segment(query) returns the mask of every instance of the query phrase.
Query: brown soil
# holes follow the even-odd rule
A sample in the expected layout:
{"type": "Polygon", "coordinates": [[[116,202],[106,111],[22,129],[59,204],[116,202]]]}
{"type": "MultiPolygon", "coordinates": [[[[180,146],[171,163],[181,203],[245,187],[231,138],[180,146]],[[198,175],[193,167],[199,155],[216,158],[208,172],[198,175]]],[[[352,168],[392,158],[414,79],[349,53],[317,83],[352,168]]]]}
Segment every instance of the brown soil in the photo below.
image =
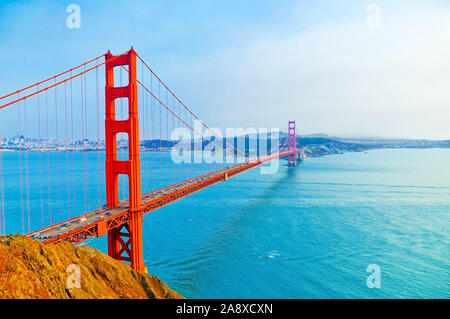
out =
{"type": "Polygon", "coordinates": [[[177,299],[183,297],[169,288],[166,284],[156,277],[132,270],[129,265],[115,260],[95,249],[86,245],[79,247],[66,242],[48,245],[43,245],[22,235],[13,235],[5,237],[0,237],[0,298],[55,299],[129,298],[136,299],[177,299]],[[80,277],[78,282],[75,272],[70,275],[70,269],[77,269],[78,266],[80,277]]]}

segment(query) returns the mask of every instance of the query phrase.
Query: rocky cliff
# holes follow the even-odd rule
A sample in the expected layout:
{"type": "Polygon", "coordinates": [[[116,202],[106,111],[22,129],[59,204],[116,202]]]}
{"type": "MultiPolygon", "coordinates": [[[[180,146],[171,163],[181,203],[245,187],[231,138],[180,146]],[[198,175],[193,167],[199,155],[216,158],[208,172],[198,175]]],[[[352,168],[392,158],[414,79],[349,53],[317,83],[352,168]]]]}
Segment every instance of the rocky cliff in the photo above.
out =
{"type": "Polygon", "coordinates": [[[42,298],[73,299],[109,298],[158,299],[175,299],[183,297],[169,288],[166,284],[156,277],[132,270],[127,264],[115,260],[95,249],[86,245],[81,247],[65,242],[45,246],[24,236],[18,235],[0,237],[0,298],[27,298],[38,299],[42,298]]]}

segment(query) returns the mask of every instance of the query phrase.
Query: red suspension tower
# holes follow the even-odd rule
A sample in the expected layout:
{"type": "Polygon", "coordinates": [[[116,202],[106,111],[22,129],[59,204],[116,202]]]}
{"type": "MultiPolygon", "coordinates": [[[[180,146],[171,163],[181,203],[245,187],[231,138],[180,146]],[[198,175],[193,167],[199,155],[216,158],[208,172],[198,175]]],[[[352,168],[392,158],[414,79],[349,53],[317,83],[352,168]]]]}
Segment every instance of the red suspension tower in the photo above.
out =
{"type": "Polygon", "coordinates": [[[296,166],[296,126],[295,121],[289,121],[288,128],[288,150],[290,151],[294,150],[294,153],[288,155],[288,165],[291,166],[296,166]]]}
{"type": "Polygon", "coordinates": [[[138,94],[137,93],[136,54],[132,47],[128,53],[113,59],[112,54],[108,51],[105,64],[106,76],[105,98],[106,106],[105,133],[106,161],[106,185],[107,207],[113,208],[119,205],[118,174],[128,175],[129,187],[129,221],[118,228],[114,228],[108,231],[108,255],[116,259],[130,262],[133,269],[140,271],[145,271],[142,244],[142,233],[143,213],[141,209],[140,153],[139,148],[138,94]],[[117,159],[117,133],[128,133],[129,160],[122,161],[117,159]],[[128,66],[129,82],[127,86],[119,87],[114,87],[114,67],[128,66]],[[128,120],[116,120],[115,111],[115,102],[116,98],[128,98],[128,120]]]}

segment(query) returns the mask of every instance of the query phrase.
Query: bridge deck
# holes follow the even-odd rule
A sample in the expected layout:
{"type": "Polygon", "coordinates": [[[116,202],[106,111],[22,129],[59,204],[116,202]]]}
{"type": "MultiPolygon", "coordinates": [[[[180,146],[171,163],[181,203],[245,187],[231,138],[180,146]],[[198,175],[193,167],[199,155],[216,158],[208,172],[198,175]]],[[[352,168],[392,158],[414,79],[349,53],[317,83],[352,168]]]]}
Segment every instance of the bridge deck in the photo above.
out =
{"type": "MultiPolygon", "coordinates": [[[[103,208],[95,211],[43,229],[28,234],[29,237],[45,244],[56,242],[64,240],[74,243],[79,243],[87,239],[94,237],[99,237],[105,235],[108,230],[115,228],[129,221],[129,208],[128,201],[123,201],[117,207],[111,208],[103,208]]],[[[234,165],[188,180],[142,195],[142,206],[144,214],[148,213],[188,195],[216,183],[227,179],[227,178],[274,159],[286,156],[293,152],[283,152],[261,158],[257,161],[242,163],[234,165]]]]}
{"type": "MultiPolygon", "coordinates": [[[[115,228],[129,221],[129,208],[128,201],[123,201],[115,208],[103,208],[87,214],[51,226],[31,233],[26,236],[46,244],[65,240],[74,243],[79,243],[90,238],[105,235],[108,230],[115,228]]],[[[150,212],[204,188],[254,167],[274,159],[286,156],[293,152],[283,152],[261,158],[257,161],[242,163],[228,167],[176,184],[142,195],[142,205],[144,214],[150,212]]]]}

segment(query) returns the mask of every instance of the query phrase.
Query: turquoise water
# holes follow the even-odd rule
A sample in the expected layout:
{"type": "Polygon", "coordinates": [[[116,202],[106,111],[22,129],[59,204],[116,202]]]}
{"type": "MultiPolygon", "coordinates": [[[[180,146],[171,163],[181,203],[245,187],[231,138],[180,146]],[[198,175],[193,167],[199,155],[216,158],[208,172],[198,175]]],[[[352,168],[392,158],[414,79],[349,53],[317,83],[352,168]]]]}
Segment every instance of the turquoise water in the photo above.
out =
{"type": "Polygon", "coordinates": [[[433,149],[429,150],[386,150],[330,156],[307,160],[298,168],[280,167],[279,173],[274,175],[261,175],[258,169],[248,171],[163,208],[144,218],[144,256],[150,273],[159,277],[177,291],[190,298],[450,298],[449,222],[450,212],[450,150],[433,149]],[[378,264],[381,269],[381,289],[369,289],[366,285],[368,264],[378,264]]]}
{"type": "MultiPolygon", "coordinates": [[[[276,175],[262,175],[258,168],[246,172],[187,197],[144,216],[144,258],[150,273],[159,277],[171,287],[188,298],[450,298],[450,260],[449,256],[450,228],[450,149],[429,149],[425,150],[382,150],[365,153],[351,153],[306,160],[297,168],[282,166],[276,175]],[[371,264],[379,265],[381,270],[381,289],[368,289],[366,267],[371,264]]],[[[90,245],[106,251],[106,236],[89,241],[90,245]]],[[[97,188],[93,178],[92,193],[97,188]]]]}

